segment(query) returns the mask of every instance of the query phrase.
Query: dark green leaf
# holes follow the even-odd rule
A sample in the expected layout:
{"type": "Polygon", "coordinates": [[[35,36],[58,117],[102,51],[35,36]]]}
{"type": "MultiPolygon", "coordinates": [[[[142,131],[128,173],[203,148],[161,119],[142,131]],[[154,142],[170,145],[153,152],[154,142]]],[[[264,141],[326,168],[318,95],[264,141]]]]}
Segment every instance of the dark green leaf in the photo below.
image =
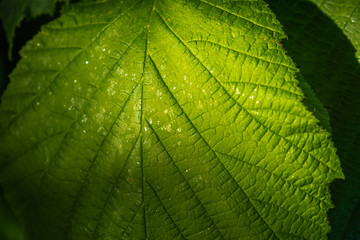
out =
{"type": "Polygon", "coordinates": [[[0,3],[0,17],[3,23],[3,25],[7,35],[7,39],[10,45],[9,55],[11,51],[13,43],[13,39],[15,35],[15,29],[20,26],[21,21],[27,18],[33,18],[38,16],[42,14],[53,14],[55,7],[56,2],[65,1],[63,0],[2,0],[0,3]]]}

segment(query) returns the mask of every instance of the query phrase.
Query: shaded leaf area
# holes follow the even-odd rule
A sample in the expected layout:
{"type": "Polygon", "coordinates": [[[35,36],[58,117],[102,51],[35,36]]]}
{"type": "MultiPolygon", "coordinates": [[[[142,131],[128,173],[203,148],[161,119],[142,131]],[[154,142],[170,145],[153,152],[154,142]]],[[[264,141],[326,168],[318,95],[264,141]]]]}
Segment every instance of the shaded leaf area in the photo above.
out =
{"type": "Polygon", "coordinates": [[[5,200],[3,192],[1,188],[0,189],[0,239],[5,240],[22,240],[23,238],[22,232],[16,219],[6,200],[5,200]]]}
{"type": "Polygon", "coordinates": [[[332,205],[327,184],[343,176],[329,133],[319,127],[318,121],[302,103],[303,95],[296,78],[298,70],[278,42],[285,36],[278,21],[263,1],[169,0],[157,1],[129,1],[88,2],[77,4],[65,11],[59,19],[43,27],[42,31],[21,50],[22,59],[11,76],[11,82],[2,97],[1,113],[0,178],[7,198],[21,220],[30,239],[110,239],[114,238],[151,239],[323,239],[330,229],[327,219],[327,211],[332,205]]]}
{"type": "MultiPolygon", "coordinates": [[[[268,1],[271,7],[284,27],[289,39],[284,42],[284,47],[299,66],[305,79],[309,83],[320,100],[330,113],[331,125],[334,141],[338,151],[346,179],[334,182],[331,187],[335,208],[330,211],[330,218],[333,230],[329,235],[329,239],[355,239],[360,237],[360,222],[356,218],[360,195],[360,144],[359,140],[360,122],[360,66],[355,53],[360,50],[354,48],[356,42],[350,42],[345,34],[350,29],[356,29],[352,26],[359,21],[357,7],[350,4],[359,1],[332,1],[333,7],[337,5],[344,6],[349,5],[348,11],[349,15],[342,15],[343,25],[337,25],[314,4],[307,1],[298,1],[294,2],[284,1],[268,1]]],[[[359,27],[353,33],[352,39],[360,39],[359,27]]],[[[330,1],[324,1],[326,7],[330,1]]]]}
{"type": "MultiPolygon", "coordinates": [[[[8,42],[10,46],[9,49],[9,57],[12,50],[15,33],[16,28],[19,27],[21,22],[25,19],[29,19],[37,17],[43,14],[48,14],[52,15],[55,10],[55,6],[57,2],[66,2],[63,0],[26,0],[28,1],[22,0],[2,0],[0,3],[0,17],[2,21],[4,28],[6,32],[8,42]]],[[[68,2],[68,0],[65,1],[68,2]]]]}
{"type": "Polygon", "coordinates": [[[314,3],[329,17],[335,21],[335,22],[352,43],[356,50],[356,55],[360,63],[360,20],[359,22],[360,16],[360,2],[356,0],[342,0],[344,1],[336,0],[310,0],[314,3]]]}

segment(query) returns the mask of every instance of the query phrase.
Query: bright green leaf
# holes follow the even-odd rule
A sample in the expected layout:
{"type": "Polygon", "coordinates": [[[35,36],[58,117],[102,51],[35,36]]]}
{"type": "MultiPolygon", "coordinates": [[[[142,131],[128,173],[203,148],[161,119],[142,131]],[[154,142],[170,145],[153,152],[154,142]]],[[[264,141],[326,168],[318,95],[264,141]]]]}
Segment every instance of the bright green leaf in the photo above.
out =
{"type": "Polygon", "coordinates": [[[333,239],[355,239],[360,238],[360,222],[357,217],[360,207],[360,82],[360,1],[346,0],[313,1],[316,5],[308,1],[299,1],[293,2],[285,1],[269,1],[278,18],[284,26],[285,30],[289,37],[288,41],[284,42],[284,46],[288,51],[290,55],[300,67],[302,74],[312,87],[319,99],[329,111],[334,142],[341,160],[346,180],[336,180],[332,186],[333,199],[336,208],[329,213],[332,226],[332,231],[328,238],[333,239]]]}
{"type": "Polygon", "coordinates": [[[1,113],[1,181],[17,215],[25,225],[27,235],[32,239],[112,239],[116,238],[151,239],[322,239],[330,229],[327,219],[327,211],[332,206],[327,185],[335,179],[343,177],[329,133],[320,128],[317,120],[302,103],[303,96],[296,79],[298,71],[278,42],[285,36],[280,25],[263,1],[160,0],[155,2],[148,0],[136,2],[130,1],[89,2],[73,6],[57,20],[47,25],[22,51],[22,59],[11,76],[11,82],[2,98],[1,113]]]}

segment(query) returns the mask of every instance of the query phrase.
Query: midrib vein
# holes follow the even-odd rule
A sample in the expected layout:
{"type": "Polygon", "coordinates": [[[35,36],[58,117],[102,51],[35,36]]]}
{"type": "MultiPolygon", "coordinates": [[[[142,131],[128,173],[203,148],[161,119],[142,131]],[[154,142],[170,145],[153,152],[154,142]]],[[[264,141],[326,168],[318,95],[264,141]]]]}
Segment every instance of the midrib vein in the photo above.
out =
{"type": "Polygon", "coordinates": [[[141,79],[141,102],[140,129],[140,138],[141,164],[142,186],[142,201],[143,211],[144,231],[146,239],[149,239],[147,229],[146,209],[145,200],[145,196],[144,192],[145,192],[144,184],[146,180],[144,173],[144,167],[143,146],[143,128],[144,116],[143,112],[144,108],[144,100],[143,102],[144,96],[144,78],[145,74],[146,64],[148,53],[148,41],[150,25],[151,17],[153,12],[155,8],[155,0],[153,0],[153,1],[148,18],[148,20],[146,26],[145,50],[143,67],[143,71],[141,79]]]}

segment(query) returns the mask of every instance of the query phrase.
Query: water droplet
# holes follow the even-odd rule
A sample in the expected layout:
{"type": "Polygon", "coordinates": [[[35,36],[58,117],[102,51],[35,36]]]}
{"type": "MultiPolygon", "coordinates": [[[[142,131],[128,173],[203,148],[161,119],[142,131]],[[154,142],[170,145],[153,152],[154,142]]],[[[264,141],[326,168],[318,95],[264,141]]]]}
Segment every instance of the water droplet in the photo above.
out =
{"type": "Polygon", "coordinates": [[[240,94],[239,90],[240,89],[236,88],[236,94],[240,94]]]}
{"type": "Polygon", "coordinates": [[[234,31],[232,31],[231,34],[233,38],[237,38],[238,37],[238,33],[234,31]]]}
{"type": "Polygon", "coordinates": [[[164,110],[164,113],[167,114],[168,113],[168,109],[164,110]]]}
{"type": "Polygon", "coordinates": [[[248,97],[251,99],[252,99],[255,97],[253,96],[248,97]]]}
{"type": "Polygon", "coordinates": [[[38,102],[36,102],[36,105],[40,105],[40,103],[38,102]]]}
{"type": "MultiPolygon", "coordinates": [[[[85,115],[81,121],[82,122],[86,122],[87,121],[87,117],[85,115]]],[[[99,128],[98,132],[102,129],[100,128],[99,128]]]]}
{"type": "Polygon", "coordinates": [[[188,173],[190,169],[186,169],[185,172],[188,173]]]}
{"type": "Polygon", "coordinates": [[[147,131],[147,127],[144,127],[144,130],[147,131]]]}
{"type": "Polygon", "coordinates": [[[178,128],[177,131],[180,132],[181,132],[181,128],[178,128]]]}
{"type": "Polygon", "coordinates": [[[86,61],[85,60],[85,64],[88,64],[90,62],[86,61]]]}
{"type": "Polygon", "coordinates": [[[86,130],[83,130],[83,133],[86,133],[86,130]]]}
{"type": "Polygon", "coordinates": [[[106,51],[105,47],[104,49],[103,47],[102,51],[106,51]]]}
{"type": "Polygon", "coordinates": [[[37,43],[36,46],[39,47],[40,45],[40,43],[37,43]]]}
{"type": "Polygon", "coordinates": [[[77,80],[74,80],[74,83],[77,83],[77,80]]]}
{"type": "Polygon", "coordinates": [[[256,104],[260,103],[258,102],[260,101],[256,101],[256,104]]]}

